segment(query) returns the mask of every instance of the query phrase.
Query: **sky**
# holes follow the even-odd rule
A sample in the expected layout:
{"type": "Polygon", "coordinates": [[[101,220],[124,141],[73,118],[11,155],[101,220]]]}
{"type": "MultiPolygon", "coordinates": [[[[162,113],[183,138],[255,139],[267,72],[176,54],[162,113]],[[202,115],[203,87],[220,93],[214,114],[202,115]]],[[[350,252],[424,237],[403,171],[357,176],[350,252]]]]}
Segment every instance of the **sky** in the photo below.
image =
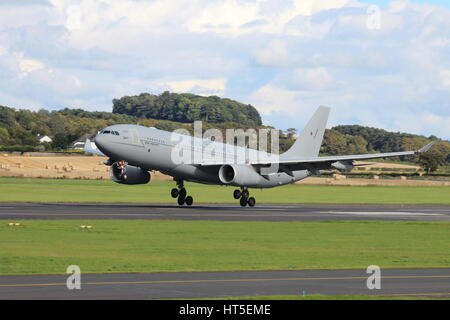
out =
{"type": "Polygon", "coordinates": [[[0,0],[0,105],[35,110],[42,108],[53,110],[66,107],[90,110],[111,111],[113,98],[145,92],[159,94],[165,90],[226,97],[254,105],[261,113],[264,124],[282,129],[302,127],[319,105],[332,107],[329,125],[356,124],[450,139],[450,6],[448,1],[433,0],[423,1],[275,0],[0,0]]]}

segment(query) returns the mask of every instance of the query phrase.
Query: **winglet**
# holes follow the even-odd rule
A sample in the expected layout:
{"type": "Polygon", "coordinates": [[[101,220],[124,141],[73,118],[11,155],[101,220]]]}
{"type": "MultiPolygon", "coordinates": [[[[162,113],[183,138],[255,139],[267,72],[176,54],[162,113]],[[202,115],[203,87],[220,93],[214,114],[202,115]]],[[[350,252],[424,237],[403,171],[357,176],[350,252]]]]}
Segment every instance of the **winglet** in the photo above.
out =
{"type": "Polygon", "coordinates": [[[420,153],[424,153],[428,151],[429,151],[430,148],[434,145],[436,141],[433,141],[429,143],[428,144],[421,148],[416,152],[420,153]]]}
{"type": "Polygon", "coordinates": [[[90,139],[86,139],[85,144],[83,150],[84,151],[88,153],[95,154],[97,155],[106,157],[106,155],[101,152],[101,151],[96,148],[95,149],[92,147],[92,143],[91,143],[90,139]]]}

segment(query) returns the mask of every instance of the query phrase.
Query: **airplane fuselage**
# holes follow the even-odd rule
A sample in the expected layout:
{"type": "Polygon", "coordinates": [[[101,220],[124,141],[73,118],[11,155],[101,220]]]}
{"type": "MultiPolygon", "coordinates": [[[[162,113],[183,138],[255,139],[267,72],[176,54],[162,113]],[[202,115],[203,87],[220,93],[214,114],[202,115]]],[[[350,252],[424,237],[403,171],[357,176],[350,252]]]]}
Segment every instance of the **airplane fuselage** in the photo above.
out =
{"type": "MultiPolygon", "coordinates": [[[[202,160],[211,161],[219,158],[221,163],[235,163],[239,154],[243,156],[241,160],[243,166],[256,158],[275,159],[278,155],[268,153],[236,146],[231,146],[224,143],[174,133],[147,127],[135,125],[113,125],[104,129],[96,136],[95,141],[98,148],[113,161],[124,160],[130,165],[142,168],[149,171],[156,170],[169,175],[177,179],[209,184],[226,185],[219,179],[219,169],[221,165],[210,164],[205,166],[199,164],[202,160]],[[205,158],[205,151],[208,147],[214,154],[208,153],[209,157],[205,158]],[[201,159],[193,165],[194,159],[201,159]],[[184,157],[185,161],[176,161],[184,157]]],[[[307,170],[297,170],[289,173],[281,172],[276,172],[266,175],[258,175],[244,187],[261,188],[269,188],[292,183],[305,178],[312,174],[307,170]]]]}

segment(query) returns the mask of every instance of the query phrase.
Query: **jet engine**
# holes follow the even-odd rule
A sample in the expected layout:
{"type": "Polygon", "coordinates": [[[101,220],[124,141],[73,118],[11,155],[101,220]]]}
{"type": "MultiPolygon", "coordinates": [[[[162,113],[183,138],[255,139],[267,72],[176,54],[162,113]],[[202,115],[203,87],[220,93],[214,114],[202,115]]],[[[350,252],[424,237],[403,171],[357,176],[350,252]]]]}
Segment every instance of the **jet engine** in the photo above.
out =
{"type": "Polygon", "coordinates": [[[149,182],[151,178],[150,174],[145,170],[139,167],[129,165],[125,165],[124,170],[118,168],[117,161],[111,165],[110,170],[110,174],[111,180],[117,183],[132,185],[139,184],[145,184],[149,182]]]}
{"type": "Polygon", "coordinates": [[[222,165],[219,170],[219,178],[222,183],[227,184],[238,186],[249,186],[257,184],[261,179],[261,175],[256,172],[253,167],[249,165],[231,164],[222,165]]]}

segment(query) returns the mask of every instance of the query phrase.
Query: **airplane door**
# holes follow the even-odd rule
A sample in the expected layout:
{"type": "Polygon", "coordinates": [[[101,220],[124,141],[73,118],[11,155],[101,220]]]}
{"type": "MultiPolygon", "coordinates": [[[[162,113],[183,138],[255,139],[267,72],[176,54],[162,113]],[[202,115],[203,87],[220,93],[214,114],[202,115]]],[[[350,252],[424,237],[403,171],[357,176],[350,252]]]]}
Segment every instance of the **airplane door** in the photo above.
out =
{"type": "Polygon", "coordinates": [[[134,145],[142,145],[139,135],[138,130],[134,128],[131,128],[130,127],[129,132],[131,136],[131,143],[134,145]]]}

